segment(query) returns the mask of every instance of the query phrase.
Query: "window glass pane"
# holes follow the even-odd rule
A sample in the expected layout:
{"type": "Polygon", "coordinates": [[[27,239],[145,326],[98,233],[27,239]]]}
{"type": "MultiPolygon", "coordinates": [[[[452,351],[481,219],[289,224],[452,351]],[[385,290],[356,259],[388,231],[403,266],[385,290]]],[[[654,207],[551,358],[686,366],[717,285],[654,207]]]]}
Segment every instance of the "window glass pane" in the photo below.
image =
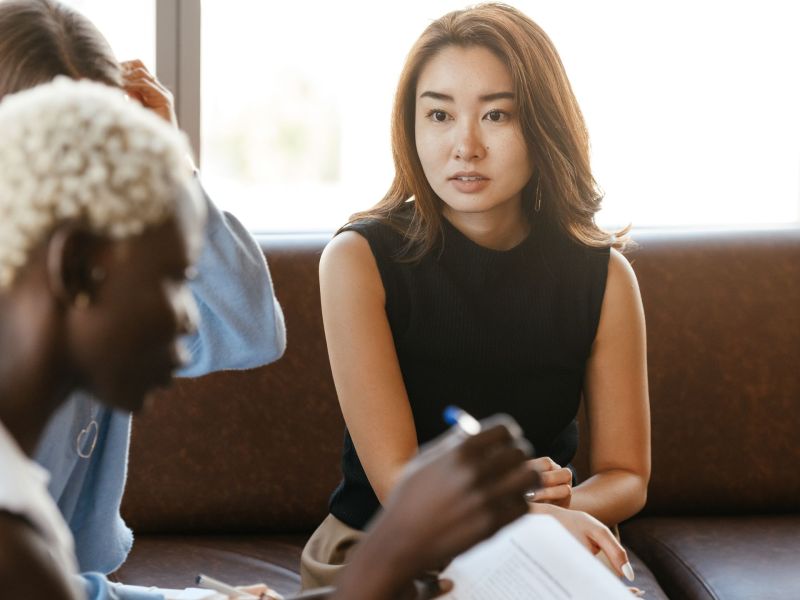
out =
{"type": "MultiPolygon", "coordinates": [[[[606,193],[601,224],[668,225],[749,224],[799,221],[800,205],[800,45],[796,4],[779,0],[647,3],[634,0],[551,2],[520,0],[514,4],[535,19],[549,33],[562,57],[590,130],[595,177],[606,193]]],[[[393,91],[407,51],[429,21],[465,4],[446,0],[406,0],[397,11],[388,11],[385,4],[364,1],[257,3],[238,0],[203,2],[202,59],[202,166],[204,183],[220,205],[237,213],[251,229],[263,231],[333,230],[351,213],[372,206],[388,188],[393,172],[389,142],[389,120],[393,91]]]]}
{"type": "Polygon", "coordinates": [[[63,2],[73,7],[91,20],[108,41],[118,60],[122,61],[139,58],[151,71],[155,72],[155,0],[115,0],[111,3],[107,0],[67,0],[63,2]]]}

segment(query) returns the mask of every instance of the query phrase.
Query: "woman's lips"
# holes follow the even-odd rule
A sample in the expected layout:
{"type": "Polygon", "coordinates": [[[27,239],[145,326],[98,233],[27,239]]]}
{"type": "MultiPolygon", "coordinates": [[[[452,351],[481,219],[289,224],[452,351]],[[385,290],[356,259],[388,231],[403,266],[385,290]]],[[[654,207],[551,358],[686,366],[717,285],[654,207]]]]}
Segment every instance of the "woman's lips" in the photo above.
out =
{"type": "Polygon", "coordinates": [[[450,178],[449,181],[459,192],[466,193],[475,193],[484,189],[490,182],[490,180],[481,174],[467,173],[463,174],[459,173],[450,178]]]}

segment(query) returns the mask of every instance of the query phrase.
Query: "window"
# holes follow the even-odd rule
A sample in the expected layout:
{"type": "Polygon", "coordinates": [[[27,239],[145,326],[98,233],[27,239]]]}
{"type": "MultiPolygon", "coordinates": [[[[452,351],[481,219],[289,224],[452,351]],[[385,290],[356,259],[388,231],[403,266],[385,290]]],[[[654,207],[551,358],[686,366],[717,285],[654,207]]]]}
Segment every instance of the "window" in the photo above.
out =
{"type": "MultiPolygon", "coordinates": [[[[800,219],[800,42],[795,30],[800,6],[779,0],[640,3],[636,0],[552,2],[517,0],[512,2],[545,28],[559,50],[590,130],[594,174],[607,196],[598,221],[609,227],[632,222],[634,226],[796,224],[800,219]]],[[[387,189],[393,173],[389,141],[389,119],[395,83],[410,46],[429,21],[466,3],[452,0],[407,0],[390,12],[384,4],[356,0],[277,3],[209,0],[203,3],[200,33],[201,117],[195,112],[181,122],[194,133],[199,130],[203,181],[218,205],[235,213],[254,231],[332,231],[352,213],[376,203],[387,189]]],[[[149,65],[146,47],[151,47],[155,3],[127,1],[129,11],[101,0],[71,0],[103,29],[120,58],[140,54],[149,65]]],[[[163,3],[176,2],[188,10],[200,11],[199,0],[159,0],[159,15],[163,3]]]]}

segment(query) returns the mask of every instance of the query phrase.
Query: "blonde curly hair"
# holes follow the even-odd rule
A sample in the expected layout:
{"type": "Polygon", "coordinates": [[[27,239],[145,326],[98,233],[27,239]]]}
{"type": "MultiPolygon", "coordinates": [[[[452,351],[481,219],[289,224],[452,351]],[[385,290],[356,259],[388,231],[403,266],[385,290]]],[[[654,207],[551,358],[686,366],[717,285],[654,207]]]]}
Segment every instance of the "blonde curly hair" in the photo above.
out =
{"type": "Polygon", "coordinates": [[[187,156],[190,150],[185,136],[128,98],[120,91],[98,83],[60,77],[52,82],[4,98],[0,104],[0,260],[0,289],[10,286],[19,270],[26,264],[30,253],[61,222],[72,220],[84,223],[95,233],[118,239],[140,234],[147,228],[159,224],[175,213],[180,191],[186,186],[192,175],[187,156]]]}

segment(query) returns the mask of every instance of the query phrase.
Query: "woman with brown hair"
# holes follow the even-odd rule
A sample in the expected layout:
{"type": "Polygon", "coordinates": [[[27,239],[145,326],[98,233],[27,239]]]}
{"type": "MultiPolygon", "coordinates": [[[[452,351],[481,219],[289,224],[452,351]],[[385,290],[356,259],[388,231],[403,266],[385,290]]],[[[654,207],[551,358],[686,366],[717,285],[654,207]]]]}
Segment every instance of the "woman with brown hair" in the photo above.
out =
{"type": "Polygon", "coordinates": [[[588,137],[583,118],[555,48],[543,30],[520,11],[504,4],[488,4],[447,14],[430,25],[411,49],[398,84],[392,121],[392,146],[396,175],[385,197],[374,208],[354,215],[325,249],[320,266],[322,309],[332,371],[347,428],[342,464],[344,479],[331,496],[330,514],[303,551],[304,585],[315,585],[333,578],[363,529],[395,485],[397,475],[422,443],[441,433],[443,407],[454,403],[481,417],[499,411],[513,415],[533,443],[544,487],[532,496],[531,512],[553,514],[592,551],[604,550],[617,571],[633,578],[625,553],[606,528],[633,515],[644,505],[650,468],[644,317],[634,273],[618,250],[625,246],[625,230],[612,235],[595,225],[601,199],[590,169],[588,137]],[[583,396],[590,429],[591,476],[577,486],[570,465],[577,447],[576,415],[583,396]]]}

